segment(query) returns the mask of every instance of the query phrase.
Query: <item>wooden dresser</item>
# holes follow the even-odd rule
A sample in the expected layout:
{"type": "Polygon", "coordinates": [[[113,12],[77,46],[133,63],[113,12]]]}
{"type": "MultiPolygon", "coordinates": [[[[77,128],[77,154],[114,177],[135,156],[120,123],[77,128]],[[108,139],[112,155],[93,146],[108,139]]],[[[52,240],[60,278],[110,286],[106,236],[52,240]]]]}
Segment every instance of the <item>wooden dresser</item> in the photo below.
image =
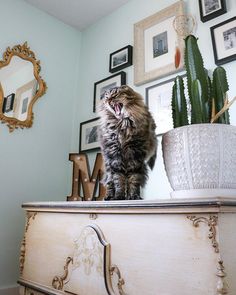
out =
{"type": "Polygon", "coordinates": [[[19,282],[21,295],[55,294],[100,295],[215,295],[225,294],[236,295],[236,198],[215,198],[207,199],[144,201],[96,202],[57,202],[29,203],[23,204],[26,214],[26,225],[20,253],[20,275],[19,282]]]}

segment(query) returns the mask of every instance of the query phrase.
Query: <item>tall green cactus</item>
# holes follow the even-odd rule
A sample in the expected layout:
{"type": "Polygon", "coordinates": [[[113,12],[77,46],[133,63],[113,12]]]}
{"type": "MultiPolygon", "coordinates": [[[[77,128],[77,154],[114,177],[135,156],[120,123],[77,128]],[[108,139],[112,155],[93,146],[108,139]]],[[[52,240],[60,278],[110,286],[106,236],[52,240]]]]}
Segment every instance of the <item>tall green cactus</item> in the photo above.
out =
{"type": "Polygon", "coordinates": [[[173,115],[174,128],[176,128],[184,125],[188,125],[188,121],[187,108],[186,99],[184,93],[184,85],[183,80],[181,76],[177,76],[172,91],[172,117],[173,115]]]}
{"type": "MultiPolygon", "coordinates": [[[[229,89],[228,83],[226,75],[226,72],[224,68],[219,66],[215,69],[213,73],[212,92],[213,97],[215,102],[215,106],[216,112],[218,112],[222,109],[224,105],[225,99],[227,99],[226,94],[229,89]]],[[[230,124],[229,117],[229,113],[227,109],[220,117],[217,122],[218,123],[230,124]]]]}
{"type": "Polygon", "coordinates": [[[188,91],[191,105],[199,105],[200,109],[196,109],[192,107],[191,112],[191,124],[200,123],[204,123],[209,122],[209,118],[208,99],[209,101],[208,92],[208,85],[207,78],[205,72],[203,60],[197,44],[197,39],[193,35],[189,35],[185,40],[185,63],[187,75],[188,91]],[[199,91],[201,87],[201,93],[198,92],[196,87],[197,86],[199,91]],[[198,83],[194,82],[197,80],[200,82],[198,83]],[[199,110],[201,113],[200,115],[198,114],[199,110]],[[200,102],[196,102],[197,99],[200,102]],[[194,90],[191,89],[194,87],[194,90]],[[197,95],[200,94],[200,96],[197,95]]]}
{"type": "MultiPolygon", "coordinates": [[[[214,98],[216,108],[216,112],[219,112],[223,107],[226,97],[226,93],[228,90],[228,85],[225,71],[222,67],[218,67],[214,70],[212,83],[211,81],[206,70],[205,71],[203,60],[197,44],[197,40],[193,35],[189,35],[185,40],[185,64],[187,76],[187,83],[188,91],[191,107],[191,124],[205,123],[209,123],[211,119],[212,99],[214,98]]],[[[184,87],[182,78],[177,75],[172,91],[172,115],[174,124],[174,128],[188,124],[186,100],[184,92],[184,87]]],[[[229,115],[227,110],[218,120],[219,123],[224,123],[229,124],[229,115]]]]}

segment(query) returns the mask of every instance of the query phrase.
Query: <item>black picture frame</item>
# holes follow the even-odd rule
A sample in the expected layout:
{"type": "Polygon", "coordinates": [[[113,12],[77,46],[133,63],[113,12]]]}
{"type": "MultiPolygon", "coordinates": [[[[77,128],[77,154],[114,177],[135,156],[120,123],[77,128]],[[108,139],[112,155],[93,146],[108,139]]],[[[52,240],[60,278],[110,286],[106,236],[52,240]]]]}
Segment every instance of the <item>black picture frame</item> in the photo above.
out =
{"type": "Polygon", "coordinates": [[[98,137],[98,129],[99,123],[99,119],[98,117],[93,119],[85,121],[80,123],[80,128],[79,147],[79,153],[81,153],[93,151],[98,150],[100,149],[100,145],[98,137]]]}
{"type": "Polygon", "coordinates": [[[3,113],[7,113],[13,110],[14,101],[15,97],[15,93],[12,93],[7,96],[5,97],[4,98],[2,110],[3,113]]]}
{"type": "Polygon", "coordinates": [[[126,73],[123,71],[122,71],[118,73],[101,80],[94,83],[94,95],[93,110],[94,114],[96,112],[96,108],[100,100],[103,96],[105,92],[111,88],[118,87],[126,84],[126,73]]]}
{"type": "Polygon", "coordinates": [[[221,65],[227,63],[236,59],[236,17],[233,17],[216,25],[211,27],[210,29],[211,33],[212,43],[215,61],[216,65],[221,65]],[[232,23],[232,27],[230,29],[229,26],[230,23],[232,23]],[[225,27],[225,32],[224,30],[225,27]]]}
{"type": "Polygon", "coordinates": [[[109,72],[113,73],[121,70],[132,65],[133,63],[133,47],[130,45],[128,45],[110,54],[109,63],[109,72]]]}
{"type": "Polygon", "coordinates": [[[199,2],[200,17],[202,22],[206,22],[223,14],[227,12],[226,1],[227,0],[213,0],[219,5],[214,11],[214,4],[212,0],[198,0],[199,2]],[[207,4],[212,5],[209,7],[207,7],[207,4]],[[209,11],[206,10],[208,9],[209,11]]]}

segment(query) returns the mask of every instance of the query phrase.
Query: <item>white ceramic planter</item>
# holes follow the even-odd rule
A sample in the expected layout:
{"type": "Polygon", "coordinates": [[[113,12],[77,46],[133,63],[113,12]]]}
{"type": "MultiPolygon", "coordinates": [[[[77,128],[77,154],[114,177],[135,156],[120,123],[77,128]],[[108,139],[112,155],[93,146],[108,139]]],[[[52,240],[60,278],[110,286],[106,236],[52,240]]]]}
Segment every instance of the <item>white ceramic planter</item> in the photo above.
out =
{"type": "Polygon", "coordinates": [[[221,124],[195,124],[174,129],[168,132],[163,135],[162,144],[164,162],[167,175],[172,188],[174,190],[171,194],[172,197],[188,198],[189,197],[227,197],[236,196],[236,126],[221,124]]]}

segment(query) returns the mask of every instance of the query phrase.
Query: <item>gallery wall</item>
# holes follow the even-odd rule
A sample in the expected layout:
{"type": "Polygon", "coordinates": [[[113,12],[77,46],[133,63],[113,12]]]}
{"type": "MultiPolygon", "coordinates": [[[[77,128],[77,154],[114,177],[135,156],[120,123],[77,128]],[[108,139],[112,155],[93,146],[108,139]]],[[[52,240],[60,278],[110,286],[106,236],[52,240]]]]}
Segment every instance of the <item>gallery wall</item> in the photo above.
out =
{"type": "MultiPolygon", "coordinates": [[[[93,89],[94,83],[109,76],[109,54],[129,44],[133,46],[133,25],[144,18],[172,4],[175,0],[132,0],[113,13],[94,24],[81,33],[50,16],[29,5],[22,0],[0,0],[1,8],[0,31],[0,48],[2,52],[9,46],[20,44],[26,41],[41,61],[42,70],[41,74],[48,86],[47,94],[39,99],[34,108],[35,117],[33,127],[25,130],[17,130],[10,134],[5,125],[0,125],[1,150],[0,157],[1,200],[0,213],[0,294],[2,289],[15,285],[19,274],[18,269],[19,250],[24,228],[24,213],[21,207],[22,202],[35,201],[47,201],[54,200],[63,201],[71,191],[71,181],[72,167],[68,160],[68,154],[79,150],[79,126],[81,122],[97,117],[93,112],[93,89]]],[[[232,0],[227,0],[228,13],[203,24],[199,18],[198,1],[185,1],[187,12],[192,14],[197,22],[196,34],[199,38],[199,45],[207,68],[211,70],[215,67],[209,28],[214,25],[236,15],[236,2],[232,0]]],[[[146,199],[168,198],[171,189],[165,174],[162,162],[161,147],[161,137],[158,137],[159,143],[158,159],[154,170],[151,174],[147,185],[143,193],[146,199]]],[[[127,83],[145,97],[145,89],[150,86],[174,77],[173,75],[137,87],[133,86],[133,66],[124,69],[127,74],[127,83]]],[[[236,61],[223,65],[228,73],[230,87],[229,98],[236,94],[236,86],[234,82],[234,74],[236,70],[236,61]]],[[[236,125],[236,104],[230,110],[232,124],[236,125]]],[[[91,164],[95,157],[95,153],[90,153],[91,164]]]]}
{"type": "MultiPolygon", "coordinates": [[[[131,1],[84,31],[82,35],[81,64],[79,75],[80,94],[79,101],[80,107],[78,107],[78,124],[82,121],[88,120],[97,116],[93,112],[93,87],[94,83],[111,75],[109,72],[109,54],[129,44],[134,46],[133,24],[167,7],[175,2],[174,0],[145,0],[131,0],[131,1]]],[[[215,68],[215,64],[210,33],[210,27],[226,20],[236,15],[236,2],[233,0],[227,0],[227,13],[204,23],[200,20],[198,1],[193,1],[189,0],[185,1],[186,12],[192,15],[196,22],[196,27],[195,34],[199,39],[198,43],[205,63],[205,67],[211,72],[215,68]]],[[[160,199],[169,198],[171,189],[164,170],[162,158],[161,145],[161,136],[158,136],[159,148],[157,161],[153,171],[150,173],[149,180],[146,187],[143,192],[145,199],[160,199]]],[[[144,99],[146,88],[173,78],[176,75],[171,75],[145,84],[141,86],[134,86],[134,66],[123,69],[127,74],[127,84],[143,95],[144,99]]],[[[236,70],[236,61],[234,61],[223,65],[227,72],[230,89],[229,96],[231,98],[236,95],[236,86],[234,77],[236,70]]],[[[233,105],[230,110],[231,120],[231,124],[236,125],[236,105],[233,105]]],[[[90,153],[91,166],[93,165],[94,153],[90,153]]],[[[75,148],[79,138],[74,137],[74,146],[75,148]]]]}

